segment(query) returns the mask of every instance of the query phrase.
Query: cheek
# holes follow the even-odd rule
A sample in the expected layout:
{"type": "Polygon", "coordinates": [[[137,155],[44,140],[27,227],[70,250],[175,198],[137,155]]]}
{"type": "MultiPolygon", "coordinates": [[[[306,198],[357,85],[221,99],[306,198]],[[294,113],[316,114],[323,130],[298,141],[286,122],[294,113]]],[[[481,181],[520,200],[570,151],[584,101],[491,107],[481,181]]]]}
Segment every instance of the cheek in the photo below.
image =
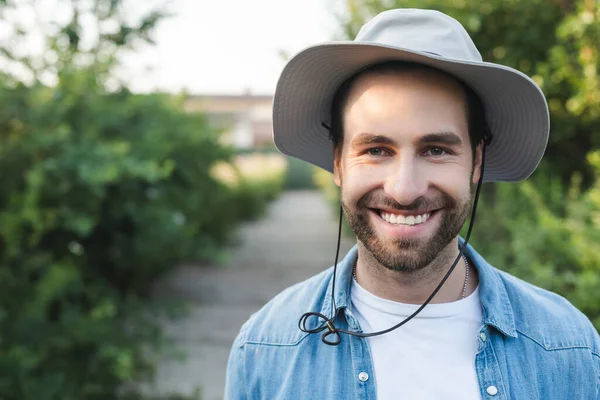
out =
{"type": "Polygon", "coordinates": [[[342,199],[349,205],[357,204],[355,203],[366,194],[383,186],[383,179],[381,179],[384,174],[376,168],[371,167],[364,165],[354,165],[347,168],[343,171],[341,183],[342,193],[342,199]]]}
{"type": "Polygon", "coordinates": [[[461,198],[469,195],[471,183],[471,170],[467,171],[463,168],[438,168],[436,172],[430,175],[431,176],[429,183],[455,198],[461,198]]]}

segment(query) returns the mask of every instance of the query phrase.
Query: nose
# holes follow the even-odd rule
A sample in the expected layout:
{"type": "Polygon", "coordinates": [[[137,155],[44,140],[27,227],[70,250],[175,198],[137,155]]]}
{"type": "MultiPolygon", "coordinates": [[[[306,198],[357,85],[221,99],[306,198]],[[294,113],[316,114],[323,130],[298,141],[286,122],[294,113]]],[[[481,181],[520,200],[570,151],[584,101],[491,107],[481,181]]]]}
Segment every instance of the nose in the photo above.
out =
{"type": "Polygon", "coordinates": [[[392,166],[389,175],[384,184],[384,192],[402,205],[410,205],[417,199],[425,195],[428,188],[428,184],[422,170],[419,166],[417,160],[413,157],[407,156],[401,158],[392,166]]]}

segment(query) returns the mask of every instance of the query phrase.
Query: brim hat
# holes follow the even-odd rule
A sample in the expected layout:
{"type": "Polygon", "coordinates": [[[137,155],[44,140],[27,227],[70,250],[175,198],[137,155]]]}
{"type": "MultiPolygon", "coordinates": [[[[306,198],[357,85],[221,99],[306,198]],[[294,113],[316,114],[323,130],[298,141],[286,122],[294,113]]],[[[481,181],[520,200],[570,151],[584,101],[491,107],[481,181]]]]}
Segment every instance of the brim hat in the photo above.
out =
{"type": "Polygon", "coordinates": [[[305,161],[332,172],[333,168],[333,144],[324,125],[330,126],[332,100],[339,87],[349,78],[369,66],[389,61],[400,61],[426,65],[453,75],[471,88],[481,100],[485,110],[486,121],[493,139],[486,152],[484,181],[521,181],[530,176],[538,165],[543,155],[548,141],[550,121],[547,103],[541,90],[534,81],[520,71],[501,65],[485,62],[463,26],[456,20],[438,11],[410,9],[397,9],[381,13],[363,26],[354,41],[339,41],[320,44],[305,49],[294,56],[285,66],[278,81],[273,102],[273,132],[275,145],[282,153],[305,161]]]}

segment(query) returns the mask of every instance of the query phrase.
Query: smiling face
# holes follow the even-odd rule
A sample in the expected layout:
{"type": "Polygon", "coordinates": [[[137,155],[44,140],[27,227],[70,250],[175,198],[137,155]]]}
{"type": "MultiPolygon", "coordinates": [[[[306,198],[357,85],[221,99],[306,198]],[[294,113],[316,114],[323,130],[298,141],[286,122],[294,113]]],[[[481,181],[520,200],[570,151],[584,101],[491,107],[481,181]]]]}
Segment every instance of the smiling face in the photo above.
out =
{"type": "MultiPolygon", "coordinates": [[[[370,73],[361,76],[353,83],[343,109],[343,140],[336,152],[334,179],[341,188],[342,205],[349,224],[364,248],[383,266],[396,271],[413,271],[421,269],[433,262],[439,255],[457,236],[469,212],[471,196],[471,184],[479,180],[479,163],[474,161],[469,139],[464,90],[457,81],[430,70],[411,70],[370,73]]],[[[477,160],[481,156],[478,147],[477,160]]]]}

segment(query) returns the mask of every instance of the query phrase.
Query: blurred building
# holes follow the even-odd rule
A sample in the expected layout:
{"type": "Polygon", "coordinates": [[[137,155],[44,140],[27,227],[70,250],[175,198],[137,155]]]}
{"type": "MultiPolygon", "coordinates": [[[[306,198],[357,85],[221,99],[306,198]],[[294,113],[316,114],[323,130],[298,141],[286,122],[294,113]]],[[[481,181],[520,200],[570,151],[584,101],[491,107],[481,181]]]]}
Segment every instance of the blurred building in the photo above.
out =
{"type": "Polygon", "coordinates": [[[191,95],[187,97],[185,104],[185,110],[189,112],[203,112],[208,118],[212,126],[223,131],[222,141],[239,149],[249,149],[273,147],[272,134],[272,105],[273,95],[255,95],[247,93],[239,95],[191,95]]]}

